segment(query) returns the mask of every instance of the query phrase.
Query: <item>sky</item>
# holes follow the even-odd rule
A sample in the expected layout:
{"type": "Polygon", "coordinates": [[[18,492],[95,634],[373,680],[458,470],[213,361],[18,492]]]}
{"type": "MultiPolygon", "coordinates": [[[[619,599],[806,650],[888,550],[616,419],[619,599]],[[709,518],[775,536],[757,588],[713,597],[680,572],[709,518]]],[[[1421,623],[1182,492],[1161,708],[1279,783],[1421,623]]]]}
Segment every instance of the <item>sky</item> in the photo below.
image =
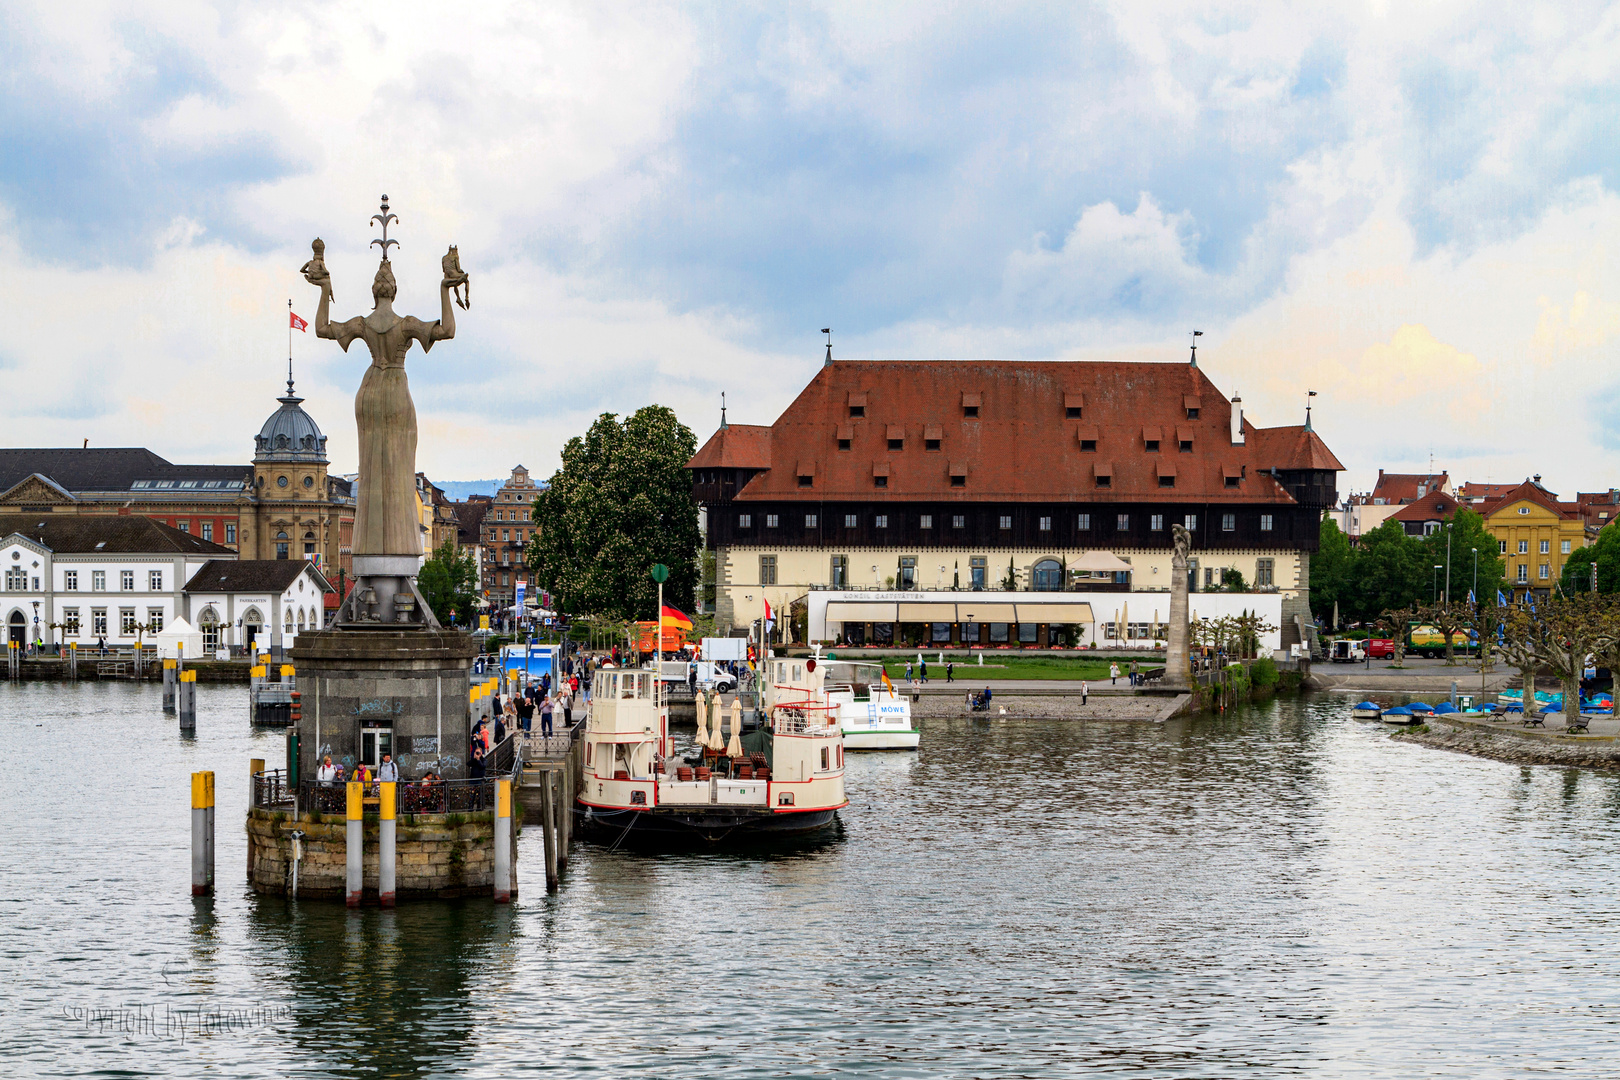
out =
{"type": "MultiPolygon", "coordinates": [[[[1559,494],[1620,486],[1620,369],[1620,7],[1582,4],[954,3],[637,4],[71,3],[0,0],[0,286],[9,300],[0,354],[7,445],[142,445],[176,462],[244,462],[287,377],[287,307],[312,320],[317,292],[297,273],[323,237],[339,318],[368,311],[377,200],[391,196],[400,312],[434,317],[440,256],[454,242],[472,285],[455,340],[407,360],[421,427],[417,467],[444,482],[503,475],[518,462],[547,477],[564,441],[600,414],[665,403],[704,441],[717,427],[722,390],[733,422],[770,423],[817,370],[828,325],[839,358],[1186,359],[1191,330],[1202,330],[1200,364],[1260,427],[1301,422],[1312,389],[1315,427],[1347,466],[1340,493],[1368,490],[1379,468],[1502,483],[1538,473],[1559,494]]],[[[369,357],[299,333],[291,344],[298,391],[328,437],[334,472],[354,469],[352,398],[369,357]]]]}

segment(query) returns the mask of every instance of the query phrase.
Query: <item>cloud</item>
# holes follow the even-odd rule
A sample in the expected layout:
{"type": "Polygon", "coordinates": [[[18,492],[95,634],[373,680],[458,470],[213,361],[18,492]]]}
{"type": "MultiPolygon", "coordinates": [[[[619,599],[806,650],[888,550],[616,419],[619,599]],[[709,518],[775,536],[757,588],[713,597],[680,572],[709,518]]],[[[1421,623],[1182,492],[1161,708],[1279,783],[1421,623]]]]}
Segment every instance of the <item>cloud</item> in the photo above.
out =
{"type": "MultiPolygon", "coordinates": [[[[1605,357],[1620,326],[1615,128],[1620,14],[1608,7],[1450,5],[1393,12],[1363,5],[1101,4],[708,6],[667,2],[532,5],[175,3],[141,10],[17,0],[0,48],[0,281],[19,312],[4,350],[8,373],[33,389],[10,405],[12,441],[142,443],[175,459],[242,461],[282,382],[286,298],[307,309],[312,293],[295,274],[316,234],[326,239],[341,312],[363,311],[374,262],[366,220],[384,190],[399,213],[401,310],[432,313],[438,256],[454,241],[475,283],[456,341],[408,362],[423,420],[422,467],[436,477],[489,476],[517,458],[544,475],[563,440],[599,413],[665,401],[705,438],[724,388],[737,418],[768,422],[816,369],[820,326],[833,325],[837,354],[1184,359],[1188,330],[1206,330],[1201,360],[1259,423],[1298,422],[1306,388],[1319,390],[1317,424],[1358,477],[1452,453],[1454,472],[1569,474],[1568,488],[1607,483],[1605,401],[1620,400],[1605,357]]],[[[295,342],[298,379],[342,469],[352,450],[351,399],[364,359],[306,338],[295,342]]]]}

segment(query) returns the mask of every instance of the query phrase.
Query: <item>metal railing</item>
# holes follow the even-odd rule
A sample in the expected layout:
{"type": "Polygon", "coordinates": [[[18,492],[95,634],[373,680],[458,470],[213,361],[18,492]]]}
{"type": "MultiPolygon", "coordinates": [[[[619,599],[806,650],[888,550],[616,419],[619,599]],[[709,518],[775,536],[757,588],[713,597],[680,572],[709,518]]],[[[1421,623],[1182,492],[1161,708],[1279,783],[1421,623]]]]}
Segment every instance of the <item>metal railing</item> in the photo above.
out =
{"type": "MultiPolygon", "coordinates": [[[[397,790],[397,809],[399,813],[416,813],[437,814],[491,810],[495,803],[495,781],[491,778],[478,779],[429,781],[400,781],[397,790]]],[[[346,783],[304,780],[299,784],[299,804],[304,811],[343,816],[347,811],[346,783]]],[[[374,781],[365,785],[365,796],[368,800],[378,797],[378,784],[374,781]]]]}
{"type": "Polygon", "coordinates": [[[253,783],[252,806],[258,809],[286,809],[292,807],[294,800],[294,792],[287,782],[285,770],[276,769],[253,774],[253,783]]]}

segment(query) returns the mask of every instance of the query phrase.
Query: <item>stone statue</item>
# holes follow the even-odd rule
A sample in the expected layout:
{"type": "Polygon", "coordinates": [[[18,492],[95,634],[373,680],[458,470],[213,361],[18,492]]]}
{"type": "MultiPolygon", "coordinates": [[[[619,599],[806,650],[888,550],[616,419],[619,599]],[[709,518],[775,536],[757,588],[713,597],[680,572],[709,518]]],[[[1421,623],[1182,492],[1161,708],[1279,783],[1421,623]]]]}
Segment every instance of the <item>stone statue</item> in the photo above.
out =
{"type": "Polygon", "coordinates": [[[460,266],[457,245],[451,245],[441,262],[445,282],[450,283],[457,303],[464,311],[470,307],[470,277],[460,266]]]}
{"type": "Polygon", "coordinates": [[[325,244],[318,236],[312,243],[312,259],[305,263],[299,271],[309,283],[325,288],[330,292],[330,275],[324,263],[325,244]]]}
{"type": "Polygon", "coordinates": [[[1175,524],[1171,527],[1173,547],[1173,565],[1183,571],[1188,568],[1191,539],[1190,533],[1183,525],[1175,524]]]}

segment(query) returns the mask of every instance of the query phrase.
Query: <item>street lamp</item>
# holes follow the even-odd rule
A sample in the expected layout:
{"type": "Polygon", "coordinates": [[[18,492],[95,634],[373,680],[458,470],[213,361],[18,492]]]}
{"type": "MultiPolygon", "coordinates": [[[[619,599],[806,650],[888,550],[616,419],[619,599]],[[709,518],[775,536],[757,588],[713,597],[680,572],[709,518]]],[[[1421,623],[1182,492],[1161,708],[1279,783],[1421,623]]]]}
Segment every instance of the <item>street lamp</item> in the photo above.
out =
{"type": "Polygon", "coordinates": [[[1478,554],[1478,548],[1474,546],[1471,550],[1473,554],[1473,581],[1471,589],[1471,595],[1473,596],[1476,606],[1479,602],[1477,591],[1477,576],[1478,554]]]}
{"type": "MultiPolygon", "coordinates": [[[[40,639],[39,627],[40,621],[39,615],[40,601],[36,600],[32,602],[34,612],[34,616],[33,620],[34,626],[34,640],[37,641],[40,639]]],[[[31,641],[30,645],[34,644],[31,641]]]]}
{"type": "Polygon", "coordinates": [[[1439,594],[1439,573],[1443,568],[1441,564],[1434,564],[1434,592],[1435,600],[1438,604],[1439,594]]]}

